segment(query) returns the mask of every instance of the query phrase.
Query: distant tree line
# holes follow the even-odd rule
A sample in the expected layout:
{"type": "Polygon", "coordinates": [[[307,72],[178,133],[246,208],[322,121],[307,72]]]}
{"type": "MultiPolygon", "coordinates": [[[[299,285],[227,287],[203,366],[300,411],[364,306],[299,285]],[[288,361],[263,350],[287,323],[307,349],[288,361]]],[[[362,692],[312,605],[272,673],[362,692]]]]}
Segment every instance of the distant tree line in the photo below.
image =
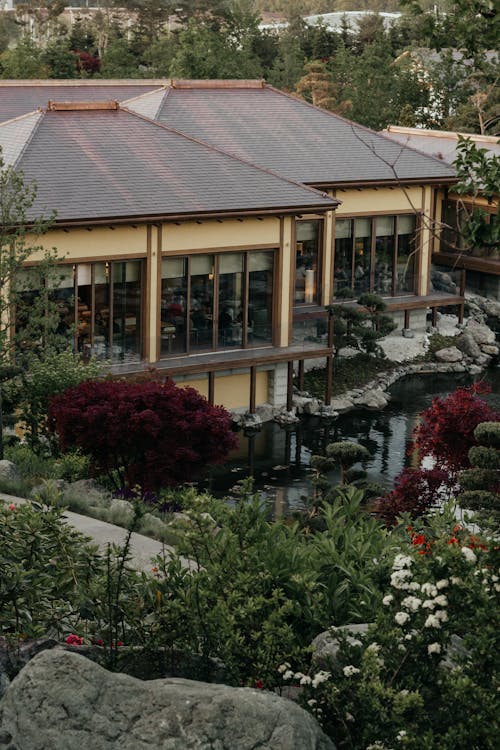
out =
{"type": "MultiPolygon", "coordinates": [[[[90,14],[83,9],[70,26],[64,13],[64,0],[39,0],[17,6],[16,13],[0,14],[0,78],[126,78],[173,77],[184,78],[265,78],[269,83],[372,128],[381,129],[389,123],[495,134],[499,132],[500,108],[498,55],[492,53],[500,33],[495,6],[487,0],[442,0],[429,12],[429,3],[401,0],[402,17],[387,29],[377,14],[366,15],[353,30],[346,18],[336,32],[324,24],[310,26],[303,20],[306,13],[348,9],[349,2],[238,0],[104,0],[98,11],[90,14]],[[260,28],[262,10],[283,12],[288,24],[277,29],[260,28]]],[[[349,4],[378,10],[379,0],[367,0],[349,4]]]]}

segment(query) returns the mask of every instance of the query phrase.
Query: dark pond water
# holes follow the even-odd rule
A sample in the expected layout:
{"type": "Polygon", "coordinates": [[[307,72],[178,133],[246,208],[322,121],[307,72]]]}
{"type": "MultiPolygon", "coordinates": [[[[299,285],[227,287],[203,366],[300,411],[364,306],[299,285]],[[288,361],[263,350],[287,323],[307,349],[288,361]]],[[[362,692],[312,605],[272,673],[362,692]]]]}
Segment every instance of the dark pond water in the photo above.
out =
{"type": "MultiPolygon", "coordinates": [[[[367,447],[372,459],[364,466],[370,479],[389,487],[398,473],[413,460],[407,454],[406,449],[421,411],[429,406],[435,396],[444,397],[457,387],[470,384],[473,379],[460,376],[434,374],[407,377],[390,388],[391,402],[382,412],[358,411],[341,416],[334,420],[326,420],[315,417],[304,418],[297,425],[281,427],[274,423],[267,423],[260,432],[249,434],[239,432],[240,448],[232,453],[224,466],[217,467],[201,486],[218,496],[228,496],[236,482],[249,475],[254,477],[254,486],[268,498],[277,516],[302,506],[302,497],[310,493],[310,459],[312,454],[323,453],[327,443],[345,439],[352,439],[367,447]]],[[[500,410],[500,367],[495,367],[480,378],[490,384],[491,392],[485,399],[500,410]]],[[[338,478],[334,472],[331,477],[334,482],[338,478]]]]}

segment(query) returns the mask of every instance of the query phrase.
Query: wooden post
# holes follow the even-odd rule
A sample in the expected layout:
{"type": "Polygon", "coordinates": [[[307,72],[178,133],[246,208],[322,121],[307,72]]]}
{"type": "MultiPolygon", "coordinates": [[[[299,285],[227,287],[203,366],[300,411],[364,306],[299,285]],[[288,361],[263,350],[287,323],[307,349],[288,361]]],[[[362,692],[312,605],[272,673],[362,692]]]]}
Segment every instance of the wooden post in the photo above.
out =
{"type": "Polygon", "coordinates": [[[250,414],[254,414],[256,410],[256,375],[257,371],[256,366],[250,366],[250,397],[249,410],[250,414]]]}
{"type": "Polygon", "coordinates": [[[434,328],[437,326],[437,307],[431,307],[432,315],[431,323],[434,328]]]}
{"type": "Polygon", "coordinates": [[[287,411],[291,411],[293,404],[293,360],[287,363],[287,396],[286,407],[287,411]]]}
{"type": "Polygon", "coordinates": [[[210,405],[214,405],[215,397],[215,372],[209,370],[208,375],[208,400],[210,405]]]}
{"type": "MultiPolygon", "coordinates": [[[[460,296],[464,299],[466,284],[466,270],[465,268],[461,270],[460,285],[460,296]]],[[[464,319],[464,303],[463,300],[459,306],[459,314],[458,316],[459,320],[459,324],[462,324],[464,319]]]]}
{"type": "Polygon", "coordinates": [[[407,331],[410,327],[410,310],[408,309],[404,311],[404,327],[407,331]]]}
{"type": "MultiPolygon", "coordinates": [[[[326,359],[326,374],[325,397],[325,404],[329,405],[332,397],[333,379],[333,356],[331,353],[326,359]]],[[[334,338],[334,322],[333,315],[329,310],[328,319],[328,347],[333,350],[334,338]]]]}
{"type": "Polygon", "coordinates": [[[300,391],[304,391],[304,378],[305,366],[304,368],[305,363],[303,359],[301,359],[298,363],[298,382],[300,391]]]}

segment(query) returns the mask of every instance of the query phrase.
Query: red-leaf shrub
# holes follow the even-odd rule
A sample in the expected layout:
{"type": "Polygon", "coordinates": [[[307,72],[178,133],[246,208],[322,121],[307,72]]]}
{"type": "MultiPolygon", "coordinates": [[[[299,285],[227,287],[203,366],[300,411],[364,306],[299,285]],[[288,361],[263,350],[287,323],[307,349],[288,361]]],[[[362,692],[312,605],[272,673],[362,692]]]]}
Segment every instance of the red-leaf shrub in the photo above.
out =
{"type": "Polygon", "coordinates": [[[478,394],[489,392],[489,387],[478,385],[459,388],[443,399],[438,397],[434,398],[430,407],[421,413],[421,422],[415,429],[413,435],[414,439],[407,453],[412,454],[416,448],[420,462],[426,455],[434,458],[435,464],[433,469],[411,468],[404,469],[395,480],[394,490],[376,501],[374,508],[376,513],[389,525],[393,525],[400,514],[406,512],[415,517],[421,515],[442,499],[443,488],[456,488],[457,476],[459,471],[470,466],[468,454],[471,447],[479,444],[473,433],[477,425],[485,421],[499,421],[500,414],[490,407],[478,394]]]}
{"type": "Polygon", "coordinates": [[[229,414],[224,408],[212,406],[194,388],[178,388],[171,381],[135,382],[109,379],[100,381],[85,382],[53,398],[49,410],[49,418],[52,429],[58,434],[62,452],[78,448],[92,459],[94,472],[108,474],[118,488],[139,486],[143,490],[157,491],[163,487],[170,486],[195,479],[207,464],[220,462],[237,443],[236,435],[231,431],[229,414]]]}
{"type": "Polygon", "coordinates": [[[453,483],[449,472],[439,468],[427,469],[406,468],[396,477],[394,489],[387,495],[377,500],[374,507],[376,514],[388,525],[394,525],[399,515],[403,513],[409,513],[414,517],[422,515],[440,500],[443,488],[450,487],[450,482],[453,483]]]}
{"type": "Polygon", "coordinates": [[[414,443],[420,459],[427,455],[432,456],[438,466],[454,473],[469,466],[468,453],[471,447],[478,444],[474,436],[474,430],[480,422],[500,420],[500,414],[490,407],[478,394],[488,392],[488,387],[475,385],[457,389],[444,399],[438,397],[434,398],[430,407],[421,413],[421,422],[414,431],[414,443]]]}

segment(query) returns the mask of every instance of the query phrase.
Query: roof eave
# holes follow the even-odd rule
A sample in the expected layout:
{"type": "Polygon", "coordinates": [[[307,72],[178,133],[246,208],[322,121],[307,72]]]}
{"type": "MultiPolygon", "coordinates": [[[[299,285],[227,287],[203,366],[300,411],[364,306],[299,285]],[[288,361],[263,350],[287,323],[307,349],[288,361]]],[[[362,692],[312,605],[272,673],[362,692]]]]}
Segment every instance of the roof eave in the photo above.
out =
{"type": "Polygon", "coordinates": [[[406,178],[382,180],[366,180],[344,181],[319,182],[305,181],[306,184],[318,190],[340,189],[353,188],[370,188],[393,187],[402,187],[418,185],[447,186],[458,183],[458,178],[455,176],[429,178],[424,177],[414,178],[406,178]]]}
{"type": "Polygon", "coordinates": [[[322,204],[290,207],[275,207],[263,209],[240,209],[232,211],[217,211],[150,214],[135,214],[120,216],[95,217],[91,218],[85,217],[68,219],[62,218],[56,218],[53,226],[59,228],[67,228],[79,226],[91,226],[114,225],[184,221],[199,221],[211,219],[233,219],[282,215],[295,215],[311,213],[321,213],[336,209],[341,202],[340,200],[332,199],[329,205],[322,204]]]}

